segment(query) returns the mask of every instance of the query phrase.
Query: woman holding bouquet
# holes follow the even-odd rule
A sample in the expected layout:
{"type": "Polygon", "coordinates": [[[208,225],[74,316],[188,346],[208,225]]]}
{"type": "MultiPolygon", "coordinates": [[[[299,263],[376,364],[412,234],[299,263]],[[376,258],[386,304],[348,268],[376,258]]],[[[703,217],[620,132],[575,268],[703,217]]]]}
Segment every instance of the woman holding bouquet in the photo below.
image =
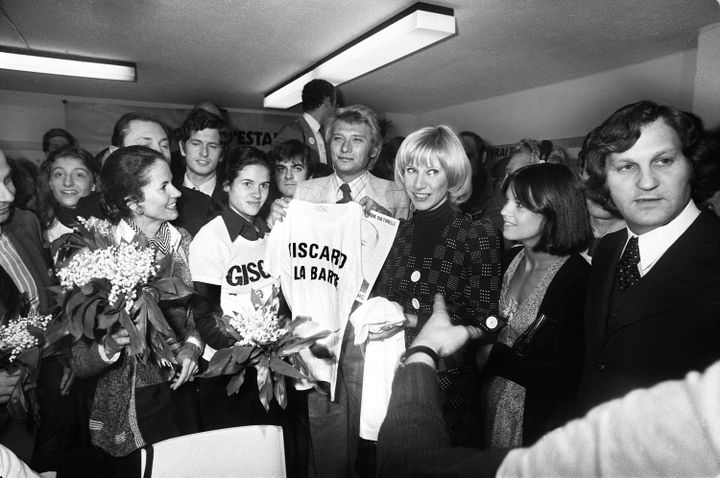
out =
{"type": "MultiPolygon", "coordinates": [[[[82,338],[72,346],[72,366],[80,377],[97,377],[97,387],[91,410],[90,427],[92,442],[110,455],[117,476],[131,476],[139,471],[139,447],[185,433],[198,431],[191,407],[192,397],[186,396],[193,391],[188,387],[181,388],[196,372],[202,343],[195,329],[193,316],[187,299],[160,302],[160,308],[175,337],[161,337],[162,344],[169,344],[177,363],[177,370],[148,350],[146,358],[130,353],[132,332],[116,324],[105,333],[97,332],[95,341],[82,338]]],[[[168,223],[178,216],[176,205],[180,192],[173,186],[169,165],[162,155],[144,146],[132,146],[117,150],[108,157],[100,175],[104,184],[103,207],[112,224],[111,232],[118,241],[130,241],[137,236],[154,251],[156,261],[170,256],[170,274],[190,287],[191,281],[188,259],[190,236],[186,231],[176,229],[168,223]]],[[[136,330],[140,334],[157,331],[136,330]]]]}
{"type": "MultiPolygon", "coordinates": [[[[431,315],[435,294],[443,294],[453,324],[475,325],[489,317],[497,315],[501,272],[499,239],[489,221],[475,221],[458,208],[471,194],[471,167],[461,141],[449,127],[448,126],[425,127],[409,135],[399,147],[395,167],[395,179],[407,191],[414,208],[413,218],[400,224],[396,238],[376,284],[373,293],[401,304],[407,318],[405,335],[408,346],[431,315]]],[[[468,346],[440,361],[438,371],[443,397],[445,419],[454,444],[472,445],[481,441],[474,411],[480,408],[476,402],[481,396],[476,387],[479,378],[474,370],[472,346],[468,346]]]]}
{"type": "MultiPolygon", "coordinates": [[[[201,298],[196,305],[197,328],[206,344],[216,350],[232,346],[236,340],[228,336],[217,327],[214,314],[231,315],[253,307],[250,296],[252,290],[260,292],[261,298],[265,301],[279,284],[262,269],[268,230],[266,223],[258,215],[268,196],[271,179],[271,165],[265,153],[253,147],[238,147],[230,153],[224,164],[224,178],[221,214],[204,226],[196,235],[190,247],[190,266],[196,291],[201,298]]],[[[230,377],[222,376],[199,380],[202,424],[205,430],[256,424],[280,424],[280,410],[274,402],[267,413],[259,398],[255,369],[247,368],[245,374],[245,380],[238,393],[229,397],[226,390],[230,377]]]]}

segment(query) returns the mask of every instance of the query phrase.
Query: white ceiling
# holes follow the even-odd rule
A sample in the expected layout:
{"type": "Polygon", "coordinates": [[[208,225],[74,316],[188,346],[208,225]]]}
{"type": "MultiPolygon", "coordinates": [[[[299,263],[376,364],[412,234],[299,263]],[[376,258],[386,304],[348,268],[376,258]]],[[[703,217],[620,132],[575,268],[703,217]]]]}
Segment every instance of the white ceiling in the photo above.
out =
{"type": "MultiPolygon", "coordinates": [[[[0,70],[0,89],[140,101],[191,104],[208,97],[225,107],[261,109],[263,93],[410,5],[412,0],[64,0],[0,0],[1,5],[32,49],[136,62],[139,80],[135,83],[80,79],[0,70]]],[[[720,21],[720,6],[717,0],[437,0],[437,4],[455,9],[458,34],[444,42],[341,86],[344,103],[363,103],[380,111],[414,114],[446,106],[504,94],[582,76],[696,47],[699,28],[720,21]]],[[[27,48],[6,17],[0,15],[0,46],[27,48]]]]}

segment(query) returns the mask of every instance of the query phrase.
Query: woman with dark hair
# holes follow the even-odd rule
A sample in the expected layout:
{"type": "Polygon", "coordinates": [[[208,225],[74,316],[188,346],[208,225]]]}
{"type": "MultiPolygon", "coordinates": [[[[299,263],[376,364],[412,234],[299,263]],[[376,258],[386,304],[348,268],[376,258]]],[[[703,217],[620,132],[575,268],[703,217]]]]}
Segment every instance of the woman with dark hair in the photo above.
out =
{"type": "MultiPolygon", "coordinates": [[[[159,365],[152,358],[145,363],[124,351],[129,342],[129,331],[120,327],[105,335],[99,336],[94,341],[82,340],[74,344],[71,351],[73,370],[81,377],[96,377],[97,385],[90,414],[90,431],[93,444],[104,450],[110,457],[116,476],[131,476],[139,471],[139,449],[144,445],[198,430],[190,405],[192,388],[181,386],[189,380],[197,370],[197,362],[203,345],[196,331],[188,299],[160,303],[161,310],[180,342],[171,345],[176,351],[177,370],[159,365]]],[[[116,238],[129,241],[137,235],[143,236],[154,250],[158,259],[170,255],[172,275],[180,278],[188,285],[192,284],[188,262],[190,235],[185,231],[176,229],[168,223],[177,217],[176,203],[180,193],[173,185],[168,163],[161,154],[144,146],[131,146],[117,150],[108,157],[100,175],[104,185],[102,204],[108,219],[112,222],[116,238]]]]}
{"type": "Polygon", "coordinates": [[[487,377],[488,446],[497,448],[530,445],[549,430],[561,425],[571,417],[583,362],[583,312],[590,267],[580,255],[587,247],[592,236],[581,183],[567,166],[555,164],[535,164],[524,167],[509,175],[502,188],[508,201],[502,210],[504,222],[503,233],[505,239],[521,243],[523,247],[510,249],[505,256],[505,270],[500,301],[500,312],[509,322],[500,332],[496,344],[482,347],[477,358],[487,377]]]}
{"type": "Polygon", "coordinates": [[[42,164],[38,181],[38,200],[39,212],[44,238],[49,244],[64,234],[71,233],[77,220],[75,209],[80,198],[87,196],[98,189],[99,181],[99,173],[96,160],[86,151],[72,146],[54,150],[42,164]]]}
{"type": "MultiPolygon", "coordinates": [[[[373,293],[400,304],[407,318],[405,333],[406,345],[410,344],[431,315],[435,294],[444,295],[453,324],[474,325],[497,314],[501,270],[498,238],[488,220],[477,221],[457,208],[470,196],[471,167],[460,139],[448,126],[425,127],[408,135],[399,148],[395,165],[395,180],[406,189],[414,208],[413,217],[400,225],[395,241],[381,272],[373,293]]],[[[443,394],[444,416],[454,444],[477,444],[478,427],[473,412],[479,409],[477,384],[478,378],[473,366],[474,346],[464,348],[440,361],[438,373],[443,394]]]]}
{"type": "MultiPolygon", "coordinates": [[[[220,331],[213,314],[230,315],[252,306],[251,291],[259,292],[265,298],[280,284],[263,270],[268,227],[258,214],[267,199],[272,177],[272,167],[265,153],[255,147],[238,147],[233,150],[224,162],[224,177],[221,213],[199,230],[190,247],[190,265],[195,287],[200,297],[195,307],[198,330],[208,346],[217,349],[229,347],[236,341],[220,331]]],[[[224,376],[199,380],[199,388],[203,426],[205,430],[255,424],[279,423],[275,418],[279,412],[273,401],[269,416],[260,402],[254,369],[247,369],[245,380],[238,394],[228,396],[225,390],[230,377],[224,376]]]]}

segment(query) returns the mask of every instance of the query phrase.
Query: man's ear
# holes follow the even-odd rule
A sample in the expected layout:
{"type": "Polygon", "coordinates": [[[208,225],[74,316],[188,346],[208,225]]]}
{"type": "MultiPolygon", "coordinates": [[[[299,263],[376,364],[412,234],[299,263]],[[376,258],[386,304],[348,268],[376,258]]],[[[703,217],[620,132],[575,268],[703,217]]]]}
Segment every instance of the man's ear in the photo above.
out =
{"type": "Polygon", "coordinates": [[[380,150],[380,146],[375,146],[371,151],[370,158],[368,163],[367,170],[371,170],[374,166],[377,161],[378,161],[379,157],[380,150]]]}
{"type": "Polygon", "coordinates": [[[184,148],[184,142],[182,141],[178,141],[179,148],[182,156],[185,157],[186,155],[184,148]]]}

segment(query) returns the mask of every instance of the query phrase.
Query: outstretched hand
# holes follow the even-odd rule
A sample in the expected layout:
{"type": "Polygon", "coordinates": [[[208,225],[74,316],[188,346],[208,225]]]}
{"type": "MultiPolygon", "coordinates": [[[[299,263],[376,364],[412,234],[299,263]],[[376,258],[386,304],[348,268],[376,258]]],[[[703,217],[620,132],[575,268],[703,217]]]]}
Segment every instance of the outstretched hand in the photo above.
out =
{"type": "Polygon", "coordinates": [[[433,307],[433,313],[416,338],[412,345],[417,346],[422,345],[427,346],[435,350],[440,357],[445,357],[457,351],[470,340],[479,338],[483,336],[483,332],[478,328],[471,326],[453,325],[447,312],[444,297],[440,294],[436,294],[433,307]]]}

